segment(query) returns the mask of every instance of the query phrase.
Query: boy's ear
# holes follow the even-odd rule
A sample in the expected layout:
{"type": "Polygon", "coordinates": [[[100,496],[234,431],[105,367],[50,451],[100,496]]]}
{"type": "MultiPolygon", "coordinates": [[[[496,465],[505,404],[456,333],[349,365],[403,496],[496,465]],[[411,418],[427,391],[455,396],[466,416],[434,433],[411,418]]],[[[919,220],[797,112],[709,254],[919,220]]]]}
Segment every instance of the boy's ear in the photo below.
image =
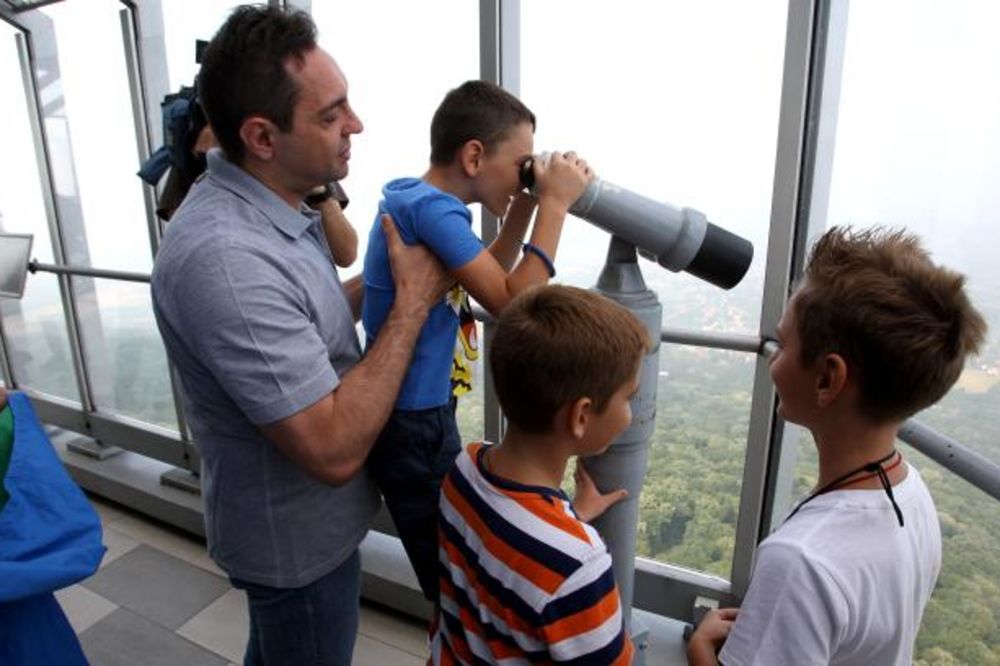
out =
{"type": "Polygon", "coordinates": [[[840,354],[828,353],[819,362],[818,373],[816,379],[816,386],[817,406],[822,407],[827,407],[833,404],[843,393],[847,385],[849,377],[848,365],[840,354]]]}
{"type": "Polygon", "coordinates": [[[476,139],[471,139],[462,146],[459,152],[459,159],[463,172],[466,176],[471,178],[478,175],[481,164],[485,154],[485,147],[483,143],[476,139]]]}
{"type": "Polygon", "coordinates": [[[567,412],[567,427],[574,439],[581,440],[585,435],[593,409],[593,401],[588,397],[581,397],[570,403],[567,412]]]}
{"type": "Polygon", "coordinates": [[[240,136],[247,152],[263,160],[270,160],[274,155],[274,140],[277,127],[269,120],[260,116],[251,116],[246,118],[240,127],[240,136]]]}

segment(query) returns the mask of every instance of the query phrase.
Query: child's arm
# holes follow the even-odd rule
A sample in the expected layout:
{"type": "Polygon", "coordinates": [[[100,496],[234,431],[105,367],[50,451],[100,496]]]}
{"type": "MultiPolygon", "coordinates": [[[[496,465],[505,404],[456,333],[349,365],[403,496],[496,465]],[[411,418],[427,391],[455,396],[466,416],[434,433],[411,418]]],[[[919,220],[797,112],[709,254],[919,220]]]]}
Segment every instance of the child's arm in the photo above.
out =
{"type": "Polygon", "coordinates": [[[336,265],[343,268],[350,266],[356,260],[358,240],[356,232],[344,214],[343,208],[346,204],[346,195],[338,183],[333,182],[315,189],[306,200],[307,204],[321,213],[322,227],[332,256],[336,265]]]}
{"type": "MultiPolygon", "coordinates": [[[[586,162],[572,153],[553,153],[546,164],[536,161],[534,165],[538,190],[538,209],[530,240],[530,244],[553,261],[565,217],[569,208],[582,194],[593,175],[586,162]]],[[[525,253],[512,271],[508,273],[491,252],[481,252],[478,256],[453,271],[454,276],[477,302],[496,317],[517,294],[532,286],[546,283],[551,276],[547,262],[533,252],[525,253]]]]}
{"type": "Polygon", "coordinates": [[[735,608],[724,608],[711,611],[705,616],[688,642],[687,651],[688,666],[716,666],[720,663],[717,658],[717,654],[729,633],[734,623],[739,610],[735,608]]]}
{"type": "Polygon", "coordinates": [[[356,232],[345,216],[339,203],[331,198],[319,204],[318,209],[322,216],[323,229],[332,255],[337,266],[345,268],[353,264],[357,256],[357,249],[358,241],[356,232]]]}
{"type": "Polygon", "coordinates": [[[536,198],[526,192],[520,192],[515,197],[508,210],[497,237],[488,248],[490,252],[505,271],[510,272],[516,262],[521,251],[522,242],[525,236],[532,216],[537,206],[538,202],[536,198]]]}
{"type": "Polygon", "coordinates": [[[582,522],[589,522],[604,513],[609,507],[627,497],[628,491],[624,489],[620,489],[604,494],[600,493],[586,469],[579,459],[577,459],[574,474],[576,489],[573,501],[573,507],[582,522]]]}

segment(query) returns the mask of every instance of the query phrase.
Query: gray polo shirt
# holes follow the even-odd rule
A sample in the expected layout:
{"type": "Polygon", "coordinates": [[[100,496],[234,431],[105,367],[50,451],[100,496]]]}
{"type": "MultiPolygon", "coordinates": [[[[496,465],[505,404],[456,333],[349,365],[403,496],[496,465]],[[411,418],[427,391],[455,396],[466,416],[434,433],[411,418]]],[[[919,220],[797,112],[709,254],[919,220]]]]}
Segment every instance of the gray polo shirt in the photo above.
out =
{"type": "Polygon", "coordinates": [[[311,478],[262,435],[258,427],[295,414],[337,388],[340,379],[360,358],[361,351],[350,309],[323,235],[319,214],[305,207],[297,212],[256,179],[226,160],[218,150],[209,153],[207,174],[194,185],[169,225],[156,259],[151,283],[154,312],[168,355],[180,374],[189,426],[202,458],[202,484],[209,549],[214,560],[232,577],[272,587],[298,587],[310,583],[334,569],[354,552],[378,507],[378,495],[364,470],[338,489],[311,478]]]}

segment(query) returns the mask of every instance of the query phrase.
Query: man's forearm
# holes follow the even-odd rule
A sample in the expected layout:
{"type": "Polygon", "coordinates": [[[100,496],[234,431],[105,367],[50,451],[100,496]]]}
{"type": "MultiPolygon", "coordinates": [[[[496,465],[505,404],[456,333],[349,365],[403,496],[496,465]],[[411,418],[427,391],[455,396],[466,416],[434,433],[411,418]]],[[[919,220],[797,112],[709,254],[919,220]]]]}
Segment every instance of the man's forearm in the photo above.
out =
{"type": "Polygon", "coordinates": [[[331,449],[337,451],[338,462],[348,468],[350,476],[362,466],[393,408],[401,385],[410,364],[413,350],[426,316],[415,312],[408,312],[400,307],[394,307],[379,332],[378,338],[368,350],[363,360],[347,373],[334,393],[331,434],[338,439],[337,445],[331,449]]]}
{"type": "Polygon", "coordinates": [[[336,264],[341,267],[348,267],[354,262],[357,256],[357,249],[358,241],[356,232],[345,216],[338,202],[331,199],[320,205],[320,209],[324,231],[329,248],[336,264]]]}

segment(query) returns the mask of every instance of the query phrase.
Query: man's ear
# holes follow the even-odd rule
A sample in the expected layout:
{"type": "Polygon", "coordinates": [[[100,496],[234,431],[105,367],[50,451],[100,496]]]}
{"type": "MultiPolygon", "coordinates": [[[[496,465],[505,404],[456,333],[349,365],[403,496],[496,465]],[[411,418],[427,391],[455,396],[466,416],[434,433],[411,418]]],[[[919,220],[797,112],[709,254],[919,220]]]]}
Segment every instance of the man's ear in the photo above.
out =
{"type": "Polygon", "coordinates": [[[278,129],[273,122],[260,116],[250,116],[244,120],[240,128],[240,136],[244,144],[246,152],[261,160],[270,161],[274,155],[274,139],[278,129]]]}
{"type": "Polygon", "coordinates": [[[588,397],[581,397],[569,404],[567,411],[567,422],[568,430],[576,440],[581,440],[585,435],[593,409],[593,401],[588,397]]]}
{"type": "Polygon", "coordinates": [[[471,139],[464,144],[459,151],[459,158],[460,164],[465,175],[471,178],[478,175],[485,153],[485,147],[483,143],[476,139],[471,139]]]}
{"type": "Polygon", "coordinates": [[[827,407],[833,404],[843,393],[847,385],[849,377],[848,365],[840,354],[828,353],[820,360],[816,380],[817,405],[821,407],[827,407]]]}

